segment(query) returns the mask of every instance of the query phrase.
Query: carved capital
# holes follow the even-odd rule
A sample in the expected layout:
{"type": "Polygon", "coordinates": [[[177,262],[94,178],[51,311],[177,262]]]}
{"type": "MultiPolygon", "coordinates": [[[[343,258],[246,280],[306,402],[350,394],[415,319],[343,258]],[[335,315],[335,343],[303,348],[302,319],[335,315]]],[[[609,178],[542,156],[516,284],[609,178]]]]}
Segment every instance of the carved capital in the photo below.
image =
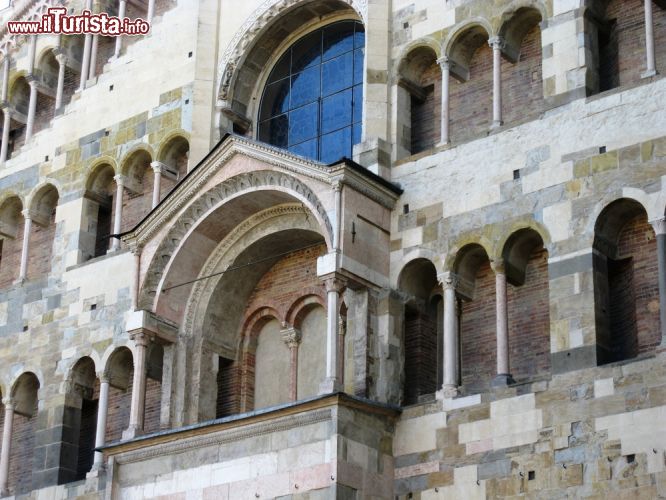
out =
{"type": "Polygon", "coordinates": [[[338,293],[338,294],[344,290],[346,284],[345,280],[338,276],[332,276],[325,279],[324,281],[326,288],[327,293],[334,291],[338,293]]]}
{"type": "Polygon", "coordinates": [[[153,161],[150,165],[155,174],[162,174],[166,169],[166,165],[165,165],[161,162],[157,161],[153,161]]]}
{"type": "Polygon", "coordinates": [[[503,37],[497,36],[495,36],[488,39],[488,43],[491,48],[498,50],[503,50],[505,47],[505,41],[503,37]]]}
{"type": "Polygon", "coordinates": [[[455,290],[459,284],[459,277],[455,273],[451,272],[445,272],[438,275],[438,281],[442,286],[444,290],[451,289],[455,290]]]}
{"type": "Polygon", "coordinates": [[[490,262],[491,267],[495,273],[496,274],[506,274],[506,265],[504,259],[495,259],[490,262]]]}
{"type": "Polygon", "coordinates": [[[28,209],[23,209],[21,212],[21,213],[25,220],[30,220],[34,217],[33,216],[32,212],[28,209]]]}
{"type": "Polygon", "coordinates": [[[296,348],[300,344],[302,337],[301,331],[293,327],[289,327],[280,331],[282,339],[289,348],[296,348]]]}
{"type": "Polygon", "coordinates": [[[137,347],[147,347],[152,340],[154,336],[152,333],[145,330],[136,330],[138,331],[131,332],[129,336],[132,341],[134,342],[137,347]]]}
{"type": "Polygon", "coordinates": [[[9,396],[2,399],[2,402],[5,408],[5,411],[10,410],[14,410],[16,405],[14,400],[10,397],[9,396]]]}
{"type": "Polygon", "coordinates": [[[62,66],[66,65],[67,63],[67,59],[68,59],[66,54],[58,52],[58,53],[55,54],[55,57],[58,63],[62,66]]]}
{"type": "Polygon", "coordinates": [[[436,62],[438,63],[443,73],[444,72],[448,72],[450,68],[450,65],[448,56],[443,56],[439,58],[438,58],[436,62]]]}
{"type": "Polygon", "coordinates": [[[662,218],[657,219],[650,221],[650,222],[653,227],[656,234],[657,235],[662,235],[666,234],[666,217],[662,217],[662,218]]]}
{"type": "Polygon", "coordinates": [[[121,187],[125,185],[127,179],[126,176],[125,176],[121,174],[118,174],[114,175],[114,181],[116,182],[117,186],[121,186],[121,187]]]}

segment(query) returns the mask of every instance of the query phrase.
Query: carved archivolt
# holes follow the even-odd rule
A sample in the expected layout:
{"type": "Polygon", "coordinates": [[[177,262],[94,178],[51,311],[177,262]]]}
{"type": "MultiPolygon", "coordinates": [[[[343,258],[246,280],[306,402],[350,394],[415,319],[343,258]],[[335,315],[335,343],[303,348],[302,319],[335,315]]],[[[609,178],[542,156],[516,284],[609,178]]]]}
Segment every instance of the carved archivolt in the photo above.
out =
{"type": "Polygon", "coordinates": [[[212,210],[219,207],[226,201],[243,193],[274,187],[280,188],[280,190],[293,193],[297,199],[306,201],[310,208],[315,211],[318,219],[324,223],[327,235],[332,235],[332,226],[325,209],[313,191],[301,181],[287,174],[273,171],[257,171],[250,173],[240,174],[223,182],[204,193],[185,210],[162,240],[149,266],[142,289],[140,304],[142,308],[150,309],[164,271],[184,239],[194,227],[200,223],[212,210]]]}
{"type": "MultiPolygon", "coordinates": [[[[303,0],[266,0],[252,13],[238,30],[230,42],[221,58],[218,68],[219,93],[218,98],[225,101],[229,99],[233,78],[243,59],[253,44],[267,27],[286,11],[300,3],[304,3],[303,0]]],[[[340,0],[350,5],[358,14],[365,21],[367,10],[367,0],[340,0]]]]}

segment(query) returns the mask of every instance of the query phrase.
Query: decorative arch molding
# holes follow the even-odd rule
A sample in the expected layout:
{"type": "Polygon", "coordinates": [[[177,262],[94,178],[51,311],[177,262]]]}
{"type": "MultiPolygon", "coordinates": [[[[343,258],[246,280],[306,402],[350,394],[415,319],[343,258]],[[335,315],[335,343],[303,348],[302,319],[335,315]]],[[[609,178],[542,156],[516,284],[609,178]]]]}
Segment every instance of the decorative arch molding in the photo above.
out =
{"type": "Polygon", "coordinates": [[[533,219],[517,221],[507,226],[503,227],[500,237],[496,239],[492,251],[491,258],[499,258],[502,256],[507,243],[512,236],[519,231],[528,229],[532,230],[540,236],[542,240],[544,248],[549,252],[552,248],[552,242],[549,231],[547,229],[544,225],[533,219]]]}
{"type": "Polygon", "coordinates": [[[592,248],[596,238],[596,229],[599,218],[610,205],[615,202],[623,199],[635,202],[642,206],[650,220],[651,213],[649,204],[646,204],[647,198],[642,190],[635,188],[622,188],[605,194],[588,212],[588,218],[585,225],[585,229],[583,233],[579,235],[579,241],[584,245],[580,248],[592,248]],[[629,193],[624,192],[629,189],[633,192],[629,193]]]}
{"type": "MultiPolygon", "coordinates": [[[[217,73],[219,85],[218,92],[218,99],[230,103],[233,97],[233,89],[238,73],[254,44],[277,19],[298,5],[308,3],[301,0],[266,0],[257,7],[238,30],[228,45],[220,60],[217,73]]],[[[367,0],[339,0],[347,4],[365,21],[367,17],[367,0]]]]}
{"type": "Polygon", "coordinates": [[[413,51],[422,48],[429,49],[434,52],[436,59],[442,58],[443,53],[441,43],[433,37],[428,36],[424,36],[409,43],[402,49],[400,55],[396,61],[396,66],[393,72],[397,74],[408,60],[413,51]]]}
{"type": "Polygon", "coordinates": [[[443,262],[441,256],[429,248],[419,247],[411,250],[401,258],[399,262],[391,266],[391,274],[390,285],[392,289],[397,290],[399,287],[399,283],[400,277],[405,268],[413,261],[419,259],[424,259],[430,261],[435,267],[437,274],[443,272],[442,268],[443,262]]]}
{"type": "Polygon", "coordinates": [[[326,309],[327,305],[324,297],[320,294],[318,290],[313,290],[305,290],[303,295],[292,304],[289,309],[286,316],[286,323],[295,327],[296,328],[301,328],[301,324],[305,315],[315,306],[319,306],[326,309]]]}
{"type": "Polygon", "coordinates": [[[443,268],[444,272],[453,271],[457,260],[461,250],[464,248],[474,244],[480,246],[491,260],[493,255],[493,244],[490,239],[482,235],[481,236],[474,234],[466,234],[458,237],[449,248],[449,250],[445,259],[443,268]]]}
{"type": "Polygon", "coordinates": [[[324,207],[315,194],[305,183],[286,173],[274,171],[256,171],[256,172],[240,174],[225,181],[205,192],[184,211],[160,243],[150,263],[140,294],[140,308],[150,308],[153,300],[157,301],[157,292],[163,283],[169,267],[176,252],[184,241],[208,215],[229,201],[245,194],[262,190],[279,190],[291,195],[303,203],[316,218],[325,231],[323,236],[330,249],[332,226],[324,207]]]}
{"type": "MultiPolygon", "coordinates": [[[[239,255],[242,250],[275,230],[272,220],[287,217],[291,220],[296,216],[308,215],[308,211],[298,204],[288,204],[271,208],[260,212],[242,222],[221,242],[208,259],[198,276],[208,276],[221,269],[225,268],[239,255]],[[238,248],[236,252],[230,252],[234,247],[238,248]]],[[[181,334],[190,337],[197,328],[195,320],[203,317],[203,305],[208,303],[220,279],[220,278],[196,282],[190,295],[184,316],[181,334]]],[[[307,229],[314,230],[318,229],[313,225],[303,226],[299,229],[307,229]]],[[[277,319],[283,320],[277,312],[277,319]]],[[[295,228],[299,228],[295,223],[291,225],[295,228]]],[[[154,307],[158,306],[155,302],[154,307]]]]}

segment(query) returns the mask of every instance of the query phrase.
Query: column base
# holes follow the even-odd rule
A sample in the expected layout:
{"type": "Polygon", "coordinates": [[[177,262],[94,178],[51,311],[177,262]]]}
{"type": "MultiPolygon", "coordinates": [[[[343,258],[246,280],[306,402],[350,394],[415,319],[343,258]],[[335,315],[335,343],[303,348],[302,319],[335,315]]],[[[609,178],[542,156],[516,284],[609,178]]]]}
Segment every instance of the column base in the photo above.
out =
{"type": "Polygon", "coordinates": [[[498,129],[498,128],[502,127],[504,122],[502,121],[493,121],[490,128],[492,130],[498,129]]]}
{"type": "Polygon", "coordinates": [[[513,379],[511,374],[497,374],[491,383],[491,387],[506,387],[511,384],[515,383],[515,380],[513,379]]]}
{"type": "Polygon", "coordinates": [[[139,436],[144,432],[139,427],[135,426],[131,426],[122,432],[122,439],[123,441],[128,440],[134,439],[134,438],[139,436]]]}
{"type": "Polygon", "coordinates": [[[444,385],[441,389],[436,392],[436,400],[441,401],[445,399],[452,399],[459,396],[460,392],[458,386],[452,385],[444,385]]]}
{"type": "Polygon", "coordinates": [[[321,395],[331,394],[341,392],[342,387],[338,379],[334,378],[327,378],[319,385],[319,389],[318,394],[321,395]]]}
{"type": "Polygon", "coordinates": [[[641,74],[641,78],[649,78],[657,75],[659,73],[655,70],[647,70],[642,73],[641,74]]]}

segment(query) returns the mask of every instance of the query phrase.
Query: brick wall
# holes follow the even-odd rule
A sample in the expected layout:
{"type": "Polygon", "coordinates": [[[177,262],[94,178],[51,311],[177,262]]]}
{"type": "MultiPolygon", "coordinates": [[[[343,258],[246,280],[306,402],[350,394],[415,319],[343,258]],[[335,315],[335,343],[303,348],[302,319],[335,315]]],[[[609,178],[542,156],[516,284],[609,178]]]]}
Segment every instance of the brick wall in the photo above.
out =
{"type": "Polygon", "coordinates": [[[508,284],[507,291],[509,330],[510,364],[510,370],[515,380],[519,381],[539,375],[548,375],[550,370],[550,323],[547,252],[543,249],[534,253],[528,262],[525,283],[518,287],[508,284]]]}
{"type": "Polygon", "coordinates": [[[488,130],[492,123],[492,71],[493,67],[492,58],[492,50],[485,41],[474,54],[470,63],[470,79],[462,83],[451,77],[450,86],[450,134],[452,141],[460,141],[488,130]]]}
{"type": "Polygon", "coordinates": [[[35,114],[35,119],[33,133],[36,133],[49,127],[54,116],[55,112],[55,99],[38,91],[37,96],[37,102],[35,114]]]}
{"type": "Polygon", "coordinates": [[[16,238],[12,239],[6,238],[2,240],[2,251],[0,263],[0,289],[8,288],[18,278],[21,258],[24,227],[24,222],[22,216],[18,223],[18,229],[16,238]]]}
{"type": "Polygon", "coordinates": [[[217,385],[218,389],[216,411],[216,418],[220,418],[240,412],[239,383],[238,377],[239,373],[239,364],[233,360],[231,360],[220,357],[217,379],[217,385]]]}
{"type": "MultiPolygon", "coordinates": [[[[325,301],[325,287],[316,275],[316,259],[325,253],[326,249],[324,244],[320,246],[294,252],[280,259],[258,282],[248,301],[245,314],[245,319],[249,317],[252,313],[263,307],[273,307],[280,315],[279,321],[283,321],[290,306],[305,295],[317,294],[325,301]]],[[[241,370],[243,375],[236,390],[244,396],[246,410],[253,408],[254,378],[254,363],[255,359],[253,353],[246,353],[243,358],[241,370]]]]}
{"type": "Polygon", "coordinates": [[[115,50],[116,37],[109,37],[99,36],[98,43],[98,50],[96,62],[95,75],[99,75],[103,73],[104,66],[114,54],[115,50]]]}
{"type": "MultiPolygon", "coordinates": [[[[129,420],[131,404],[131,398],[132,388],[130,381],[130,386],[126,391],[110,386],[109,391],[109,396],[105,442],[117,441],[121,439],[122,433],[129,425],[129,420]]],[[[130,367],[129,379],[131,382],[133,375],[133,371],[130,367]]]]}
{"type": "Polygon", "coordinates": [[[71,98],[78,87],[80,83],[80,74],[68,66],[66,66],[65,72],[65,76],[63,88],[63,105],[65,105],[71,101],[71,98]]]}
{"type": "MultiPolygon", "coordinates": [[[[618,243],[618,253],[621,258],[631,258],[633,270],[632,284],[637,340],[637,354],[651,352],[661,341],[659,312],[658,267],[657,256],[657,247],[655,234],[645,215],[639,215],[626,223],[621,232],[618,243]]],[[[623,284],[617,288],[621,289],[627,285],[623,284]]]]}
{"type": "Polygon", "coordinates": [[[461,349],[461,375],[463,388],[466,392],[473,393],[478,392],[488,387],[496,372],[496,313],[495,290],[495,275],[487,260],[477,271],[474,301],[464,301],[462,307],[460,335],[461,349]]]}
{"type": "Polygon", "coordinates": [[[142,193],[134,193],[125,188],[123,195],[123,206],[121,227],[121,231],[127,231],[133,228],[148,214],[151,209],[152,203],[152,195],[154,179],[153,169],[146,163],[140,187],[142,193]]]}
{"type": "Polygon", "coordinates": [[[414,309],[407,308],[405,316],[405,373],[404,404],[412,404],[418,402],[419,396],[436,393],[437,388],[437,332],[436,317],[432,318],[428,315],[414,309]]]}
{"type": "Polygon", "coordinates": [[[47,227],[43,227],[37,224],[33,220],[30,237],[28,257],[28,268],[27,273],[28,279],[38,279],[47,276],[51,270],[51,259],[56,226],[55,221],[55,208],[47,227]]]}
{"type": "Polygon", "coordinates": [[[542,63],[541,30],[537,24],[526,35],[521,46],[520,59],[514,64],[502,59],[502,80],[503,118],[505,123],[509,124],[516,121],[535,118],[543,111],[542,63]]]}
{"type": "Polygon", "coordinates": [[[29,418],[16,413],[14,414],[12,440],[10,459],[9,484],[10,491],[17,493],[24,493],[32,490],[32,479],[33,461],[34,441],[37,417],[36,416],[37,409],[35,406],[35,415],[29,418]]]}
{"type": "Polygon", "coordinates": [[[426,98],[422,101],[412,96],[411,99],[411,153],[414,154],[427,150],[433,147],[439,142],[440,138],[441,94],[441,70],[438,63],[434,62],[423,74],[420,83],[421,87],[425,90],[426,98]]]}
{"type": "Polygon", "coordinates": [[[151,378],[147,378],[146,383],[146,389],[144,413],[144,432],[148,433],[160,430],[161,395],[162,382],[151,378]]]}

